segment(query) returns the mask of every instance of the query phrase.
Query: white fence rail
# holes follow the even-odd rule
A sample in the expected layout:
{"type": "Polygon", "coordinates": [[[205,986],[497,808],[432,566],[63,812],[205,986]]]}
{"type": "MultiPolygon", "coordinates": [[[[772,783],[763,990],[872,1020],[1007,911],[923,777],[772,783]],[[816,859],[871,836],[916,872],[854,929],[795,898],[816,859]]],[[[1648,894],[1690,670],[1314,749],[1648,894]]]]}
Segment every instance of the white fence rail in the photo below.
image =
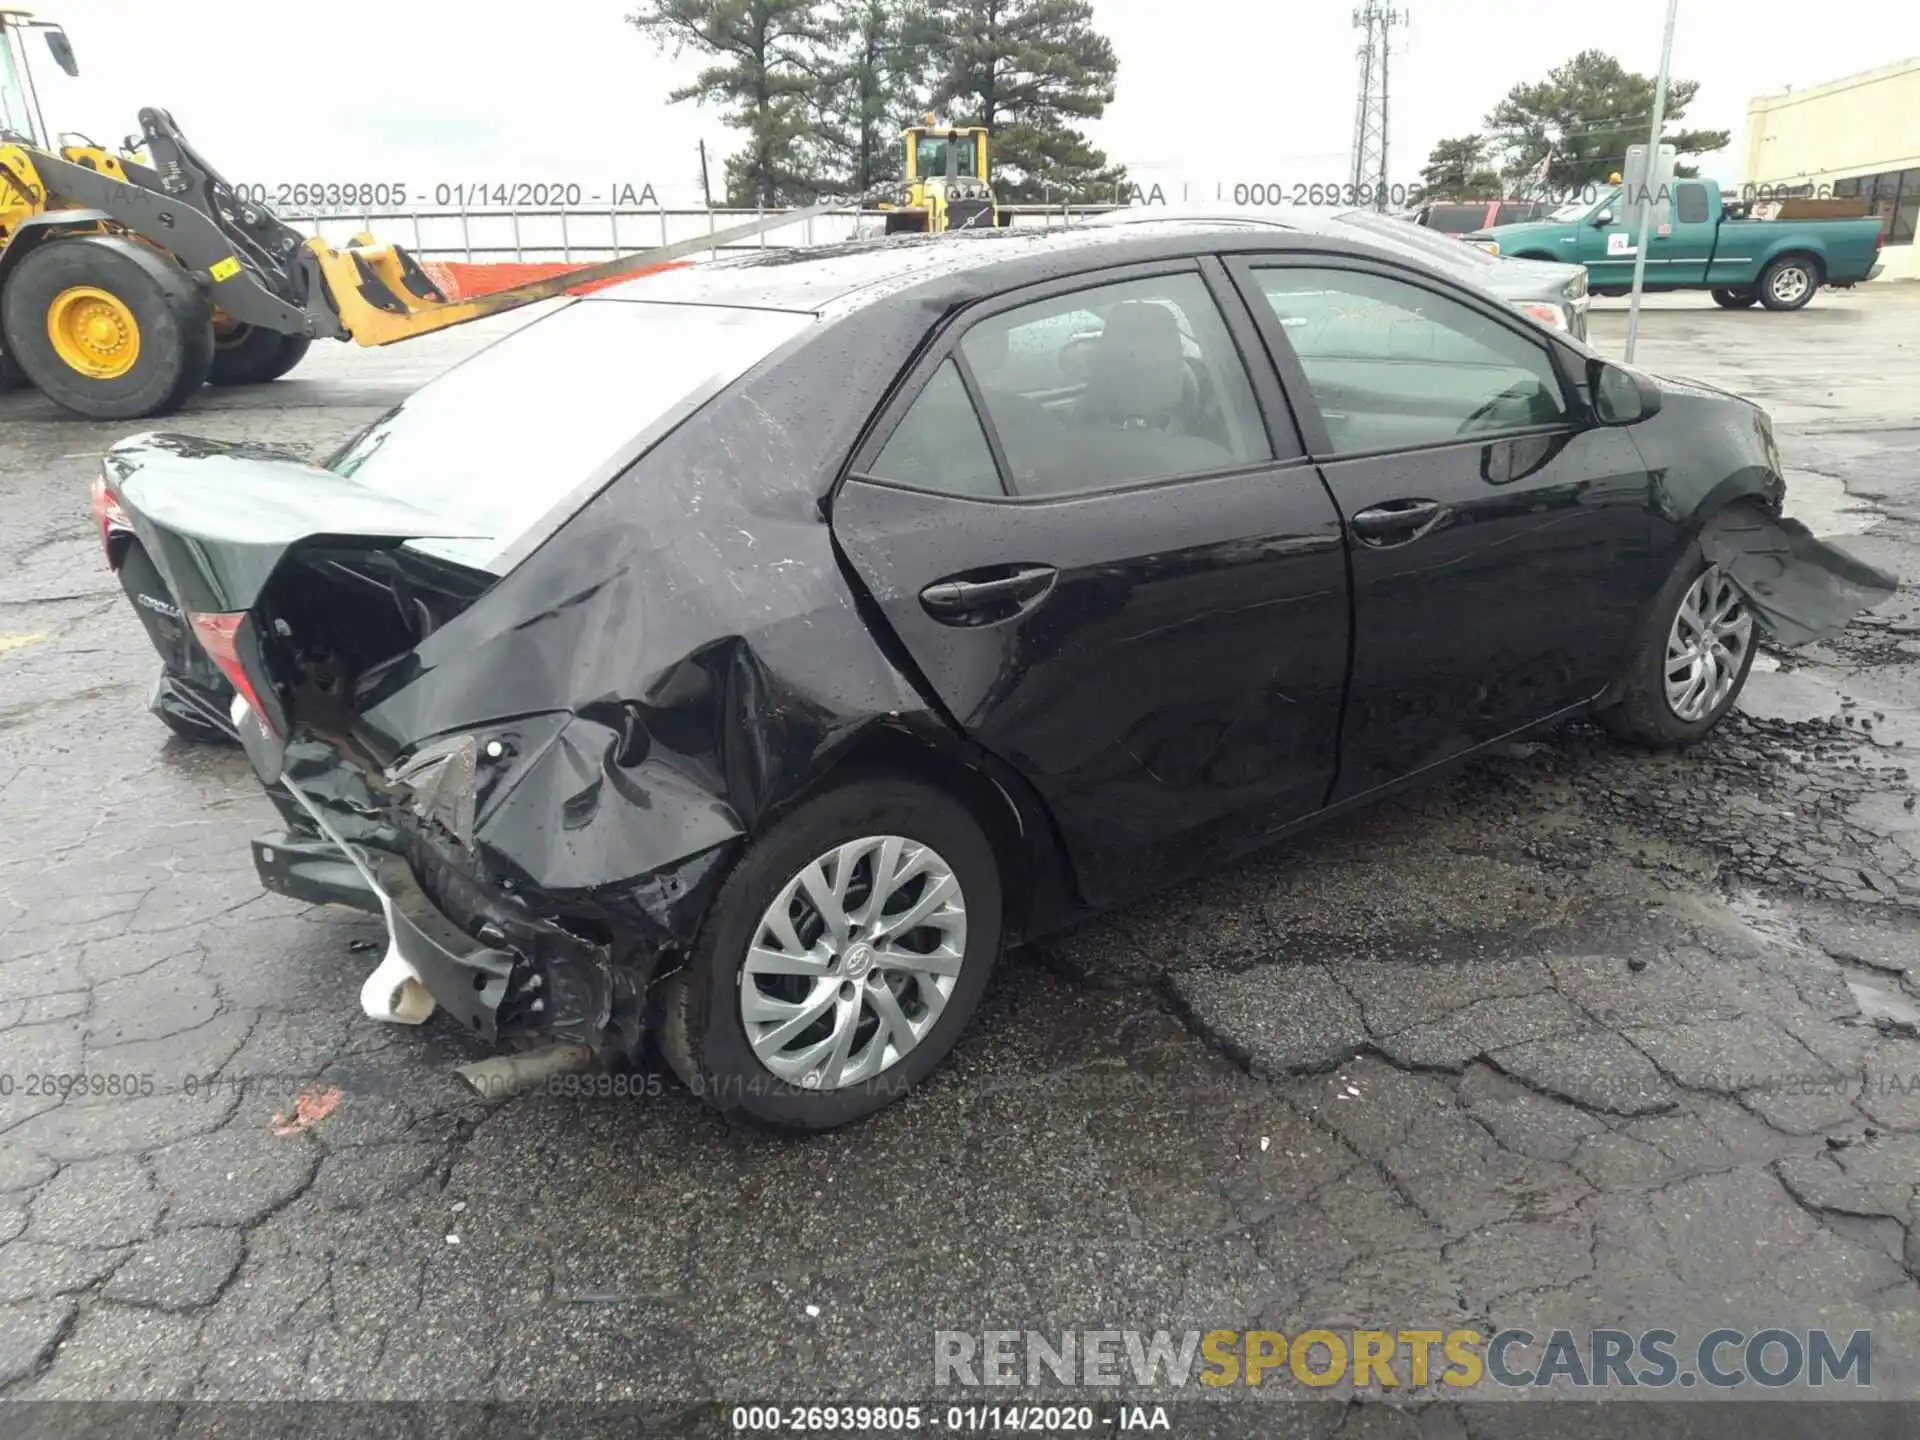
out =
{"type": "MultiPolygon", "coordinates": [[[[628,208],[595,209],[546,207],[522,209],[441,209],[308,214],[281,212],[288,225],[339,246],[359,232],[370,232],[383,241],[401,244],[421,259],[446,261],[586,263],[711,234],[777,210],[628,208]]],[[[764,232],[753,241],[717,250],[743,250],[832,244],[883,232],[883,212],[848,209],[819,214],[764,232]]],[[[1115,207],[1081,204],[1015,214],[1015,225],[1054,228],[1115,207]]]]}

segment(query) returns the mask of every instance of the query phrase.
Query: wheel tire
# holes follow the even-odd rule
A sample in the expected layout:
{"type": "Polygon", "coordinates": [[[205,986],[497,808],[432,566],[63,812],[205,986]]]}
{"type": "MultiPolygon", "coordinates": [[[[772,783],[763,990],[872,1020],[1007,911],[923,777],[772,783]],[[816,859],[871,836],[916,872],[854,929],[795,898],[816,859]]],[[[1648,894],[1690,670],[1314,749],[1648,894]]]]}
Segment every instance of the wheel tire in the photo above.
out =
{"type": "Polygon", "coordinates": [[[1620,684],[1618,700],[1593,718],[1618,739],[1651,749],[1685,748],[1705,738],[1733,706],[1746,683],[1758,646],[1758,632],[1750,630],[1732,685],[1722,700],[1697,720],[1683,720],[1667,702],[1665,677],[1668,641],[1687,593],[1709,568],[1697,541],[1690,541],[1655,600],[1620,684]]]}
{"type": "Polygon", "coordinates": [[[1790,311],[1802,308],[1809,303],[1821,282],[1818,263],[1810,257],[1802,255],[1783,255],[1770,262],[1763,271],[1757,287],[1758,298],[1765,308],[1775,311],[1790,311]]]}
{"type": "Polygon", "coordinates": [[[824,1131],[864,1119],[896,1100],[933,1071],[953,1048],[983,996],[1001,945],[1002,898],[1000,874],[989,842],[966,809],[941,792],[911,781],[877,777],[853,781],[804,803],[751,844],[714,898],[687,966],[662,982],[652,1020],[655,1040],[673,1071],[695,1092],[725,1114],[789,1133],[824,1131]],[[961,967],[944,1008],[921,1040],[880,1073],[838,1089],[804,1089],[777,1077],[754,1053],[740,1011],[746,957],[765,912],[792,878],[823,853],[848,840],[879,835],[900,835],[929,846],[946,862],[958,883],[966,912],[966,938],[961,967]]]}
{"type": "Polygon", "coordinates": [[[253,326],[241,325],[227,335],[218,336],[208,383],[219,386],[272,382],[290,372],[303,359],[311,345],[309,337],[269,331],[253,326]]]}
{"type": "Polygon", "coordinates": [[[0,352],[0,393],[5,393],[10,391],[27,387],[30,383],[17,365],[5,352],[0,352]]]}
{"type": "Polygon", "coordinates": [[[0,310],[4,346],[36,388],[60,406],[90,420],[124,420],[173,412],[204,382],[210,372],[215,346],[209,303],[182,269],[153,248],[114,236],[82,236],[48,242],[25,256],[9,278],[0,310]],[[132,317],[139,349],[126,373],[101,379],[73,367],[57,352],[49,332],[49,316],[58,297],[79,286],[106,292],[132,317]]]}
{"type": "Polygon", "coordinates": [[[1758,295],[1752,290],[1736,288],[1715,288],[1710,293],[1715,304],[1725,309],[1744,309],[1752,306],[1758,301],[1758,295]]]}

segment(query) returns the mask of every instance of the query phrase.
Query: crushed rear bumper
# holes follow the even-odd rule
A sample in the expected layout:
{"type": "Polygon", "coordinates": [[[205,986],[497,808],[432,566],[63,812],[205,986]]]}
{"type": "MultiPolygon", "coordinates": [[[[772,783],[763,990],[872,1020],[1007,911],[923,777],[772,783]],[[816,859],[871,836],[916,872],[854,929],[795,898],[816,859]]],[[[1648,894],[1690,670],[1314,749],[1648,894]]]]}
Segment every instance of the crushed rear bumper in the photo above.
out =
{"type": "Polygon", "coordinates": [[[403,959],[438,1006],[476,1037],[490,1042],[521,1035],[586,1044],[597,1053],[631,1050],[638,1042],[643,999],[657,956],[624,955],[615,966],[607,950],[529,913],[508,897],[450,869],[443,858],[421,854],[419,866],[404,853],[344,839],[343,826],[323,797],[288,782],[283,775],[278,788],[284,811],[296,806],[319,832],[316,838],[303,835],[304,825],[254,843],[255,867],[265,888],[308,902],[343,904],[382,915],[388,927],[390,952],[403,959]],[[424,867],[437,894],[421,882],[424,867]]]}

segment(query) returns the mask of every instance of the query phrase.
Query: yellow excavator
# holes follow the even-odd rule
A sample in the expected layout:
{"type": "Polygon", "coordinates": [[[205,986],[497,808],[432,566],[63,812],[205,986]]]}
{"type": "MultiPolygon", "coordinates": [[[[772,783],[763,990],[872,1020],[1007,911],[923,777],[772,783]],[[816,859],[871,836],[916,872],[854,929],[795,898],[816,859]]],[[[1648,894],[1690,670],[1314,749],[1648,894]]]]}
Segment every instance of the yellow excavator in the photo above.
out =
{"type": "Polygon", "coordinates": [[[581,284],[637,273],[826,212],[824,203],[481,296],[451,301],[406,251],[362,235],[343,248],[304,235],[237,191],[194,150],[166,110],[140,109],[140,133],[115,153],[75,135],[49,135],[29,59],[30,40],[40,35],[62,72],[78,75],[73,48],[61,26],[0,4],[0,385],[28,383],[67,410],[89,419],[119,420],[167,414],[203,385],[269,381],[292,370],[316,338],[380,347],[560,295],[581,284]]]}
{"type": "Polygon", "coordinates": [[[923,124],[904,129],[905,180],[894,195],[877,207],[885,212],[885,233],[936,233],[956,229],[990,228],[1011,223],[1011,217],[998,210],[989,181],[989,135],[986,127],[942,127],[930,113],[923,124]]]}

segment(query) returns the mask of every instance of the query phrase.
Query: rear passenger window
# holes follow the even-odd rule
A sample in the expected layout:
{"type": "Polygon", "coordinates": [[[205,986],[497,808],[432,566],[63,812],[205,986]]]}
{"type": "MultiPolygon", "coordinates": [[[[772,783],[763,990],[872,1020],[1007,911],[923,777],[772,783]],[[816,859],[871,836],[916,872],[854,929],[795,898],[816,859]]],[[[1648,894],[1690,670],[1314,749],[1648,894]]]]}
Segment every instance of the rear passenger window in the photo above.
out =
{"type": "Polygon", "coordinates": [[[952,360],[944,362],[902,419],[868,471],[872,476],[917,488],[962,495],[999,496],[1004,493],[987,439],[952,360]]]}
{"type": "Polygon", "coordinates": [[[1706,186],[1696,183],[1682,183],[1675,187],[1675,211],[1678,222],[1686,224],[1697,224],[1706,222],[1709,216],[1709,210],[1706,186]]]}
{"type": "Polygon", "coordinates": [[[1226,470],[1271,459],[1266,432],[1238,352],[1202,278],[1191,272],[1112,284],[1044,300],[981,320],[966,333],[960,347],[1006,461],[1011,492],[1021,496],[1062,494],[1226,470]]]}

